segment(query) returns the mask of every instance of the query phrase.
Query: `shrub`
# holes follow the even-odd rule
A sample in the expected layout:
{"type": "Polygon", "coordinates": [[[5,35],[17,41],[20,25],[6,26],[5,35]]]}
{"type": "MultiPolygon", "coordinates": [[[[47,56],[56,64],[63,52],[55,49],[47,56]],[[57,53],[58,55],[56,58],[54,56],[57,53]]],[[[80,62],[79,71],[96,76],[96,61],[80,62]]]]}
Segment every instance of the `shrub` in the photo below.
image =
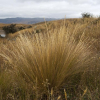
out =
{"type": "Polygon", "coordinates": [[[41,31],[37,29],[36,28],[36,33],[39,33],[41,31]]]}
{"type": "Polygon", "coordinates": [[[22,30],[26,28],[22,26],[17,29],[22,30]]]}
{"type": "Polygon", "coordinates": [[[18,31],[17,30],[15,26],[16,26],[16,24],[12,24],[8,26],[4,26],[2,29],[6,32],[6,34],[10,33],[14,33],[18,31]]]}
{"type": "Polygon", "coordinates": [[[32,28],[32,26],[30,25],[26,28],[32,28]]]}
{"type": "Polygon", "coordinates": [[[81,14],[83,18],[89,18],[93,17],[93,15],[89,13],[83,13],[81,14]]]}

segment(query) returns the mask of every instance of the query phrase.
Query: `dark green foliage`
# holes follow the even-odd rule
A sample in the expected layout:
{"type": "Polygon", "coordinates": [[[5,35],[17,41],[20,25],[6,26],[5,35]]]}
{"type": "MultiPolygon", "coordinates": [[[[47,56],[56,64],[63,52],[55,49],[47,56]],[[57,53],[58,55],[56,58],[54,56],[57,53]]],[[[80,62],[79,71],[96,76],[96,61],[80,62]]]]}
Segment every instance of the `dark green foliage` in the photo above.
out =
{"type": "Polygon", "coordinates": [[[91,18],[93,15],[89,13],[83,13],[81,14],[83,18],[91,18]]]}
{"type": "Polygon", "coordinates": [[[17,29],[22,30],[26,28],[24,27],[22,27],[22,26],[17,29]]]}
{"type": "Polygon", "coordinates": [[[37,29],[36,32],[37,33],[41,32],[37,29]]]}
{"type": "Polygon", "coordinates": [[[8,26],[4,26],[2,29],[6,32],[6,34],[18,32],[17,31],[16,27],[15,29],[16,24],[12,24],[8,26]]]}
{"type": "Polygon", "coordinates": [[[30,25],[26,28],[32,28],[32,26],[30,25]]]}

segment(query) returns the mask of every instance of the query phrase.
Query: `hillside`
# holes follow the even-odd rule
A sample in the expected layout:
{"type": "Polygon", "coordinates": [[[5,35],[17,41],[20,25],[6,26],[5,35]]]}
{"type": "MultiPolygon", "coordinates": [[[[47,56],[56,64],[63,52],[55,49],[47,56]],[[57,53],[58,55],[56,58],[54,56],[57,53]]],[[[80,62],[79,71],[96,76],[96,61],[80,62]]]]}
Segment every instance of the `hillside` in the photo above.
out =
{"type": "MultiPolygon", "coordinates": [[[[13,23],[28,24],[32,24],[42,22],[44,22],[44,18],[22,18],[18,17],[16,18],[12,18],[0,19],[0,23],[10,24],[13,23]]],[[[46,21],[58,20],[57,19],[53,18],[45,18],[46,21]]]]}
{"type": "Polygon", "coordinates": [[[16,26],[20,26],[26,27],[26,29],[21,30],[16,32],[17,33],[9,33],[7,37],[8,38],[0,38],[0,73],[1,71],[0,78],[0,96],[1,100],[57,100],[99,100],[100,98],[100,18],[82,18],[78,19],[69,19],[53,21],[49,21],[45,23],[44,22],[35,24],[33,24],[31,28],[27,28],[27,27],[27,25],[21,24],[17,24],[16,26]]]}

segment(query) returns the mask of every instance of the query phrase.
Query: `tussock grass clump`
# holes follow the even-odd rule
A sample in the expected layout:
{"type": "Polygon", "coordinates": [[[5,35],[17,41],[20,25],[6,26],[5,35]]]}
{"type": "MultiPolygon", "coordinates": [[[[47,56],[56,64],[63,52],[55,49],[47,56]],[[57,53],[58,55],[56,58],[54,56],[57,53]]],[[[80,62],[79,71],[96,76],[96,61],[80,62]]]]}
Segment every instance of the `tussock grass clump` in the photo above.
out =
{"type": "MultiPolygon", "coordinates": [[[[67,88],[70,82],[68,81],[72,79],[70,78],[74,78],[78,75],[79,79],[81,77],[82,73],[91,67],[90,65],[93,59],[92,56],[91,46],[88,44],[90,43],[88,38],[85,37],[84,34],[81,34],[78,41],[75,38],[76,33],[75,32],[71,33],[66,30],[65,26],[59,28],[59,30],[57,29],[51,30],[46,33],[39,33],[33,34],[33,36],[32,37],[25,35],[20,35],[19,38],[17,38],[15,43],[9,41],[9,46],[12,48],[8,48],[8,46],[4,46],[4,48],[6,52],[2,51],[1,57],[2,55],[9,63],[9,67],[10,65],[13,72],[14,74],[15,72],[16,77],[21,77],[26,83],[31,85],[32,87],[32,91],[33,89],[38,96],[39,93],[48,95],[49,92],[50,94],[50,90],[53,89],[56,91],[62,88],[67,88]]],[[[75,80],[77,81],[73,80],[75,86],[76,85],[80,83],[80,79],[75,80]]]]}

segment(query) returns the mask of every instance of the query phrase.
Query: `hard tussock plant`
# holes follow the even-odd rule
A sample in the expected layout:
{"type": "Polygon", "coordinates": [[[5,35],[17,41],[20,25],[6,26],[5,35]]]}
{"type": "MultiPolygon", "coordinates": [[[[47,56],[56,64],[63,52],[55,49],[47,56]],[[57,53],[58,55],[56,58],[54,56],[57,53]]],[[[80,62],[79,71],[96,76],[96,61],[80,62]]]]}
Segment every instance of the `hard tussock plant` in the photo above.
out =
{"type": "Polygon", "coordinates": [[[57,89],[57,92],[60,88],[65,87],[67,86],[71,77],[76,76],[81,73],[82,73],[87,70],[92,60],[91,55],[92,54],[91,50],[91,46],[87,45],[89,44],[89,39],[85,37],[84,38],[84,34],[80,35],[78,42],[75,38],[76,33],[73,32],[73,33],[68,32],[64,25],[63,28],[62,26],[59,30],[57,29],[51,30],[46,33],[38,33],[30,35],[32,36],[24,35],[20,35],[19,38],[17,38],[15,43],[13,43],[9,41],[9,44],[10,48],[9,48],[6,46],[4,46],[5,52],[3,50],[1,55],[9,62],[9,66],[11,66],[11,70],[14,72],[17,77],[20,77],[28,83],[26,84],[31,84],[32,88],[30,88],[39,92],[36,92],[38,99],[38,94],[44,94],[48,95],[52,88],[55,92],[57,89]]]}

